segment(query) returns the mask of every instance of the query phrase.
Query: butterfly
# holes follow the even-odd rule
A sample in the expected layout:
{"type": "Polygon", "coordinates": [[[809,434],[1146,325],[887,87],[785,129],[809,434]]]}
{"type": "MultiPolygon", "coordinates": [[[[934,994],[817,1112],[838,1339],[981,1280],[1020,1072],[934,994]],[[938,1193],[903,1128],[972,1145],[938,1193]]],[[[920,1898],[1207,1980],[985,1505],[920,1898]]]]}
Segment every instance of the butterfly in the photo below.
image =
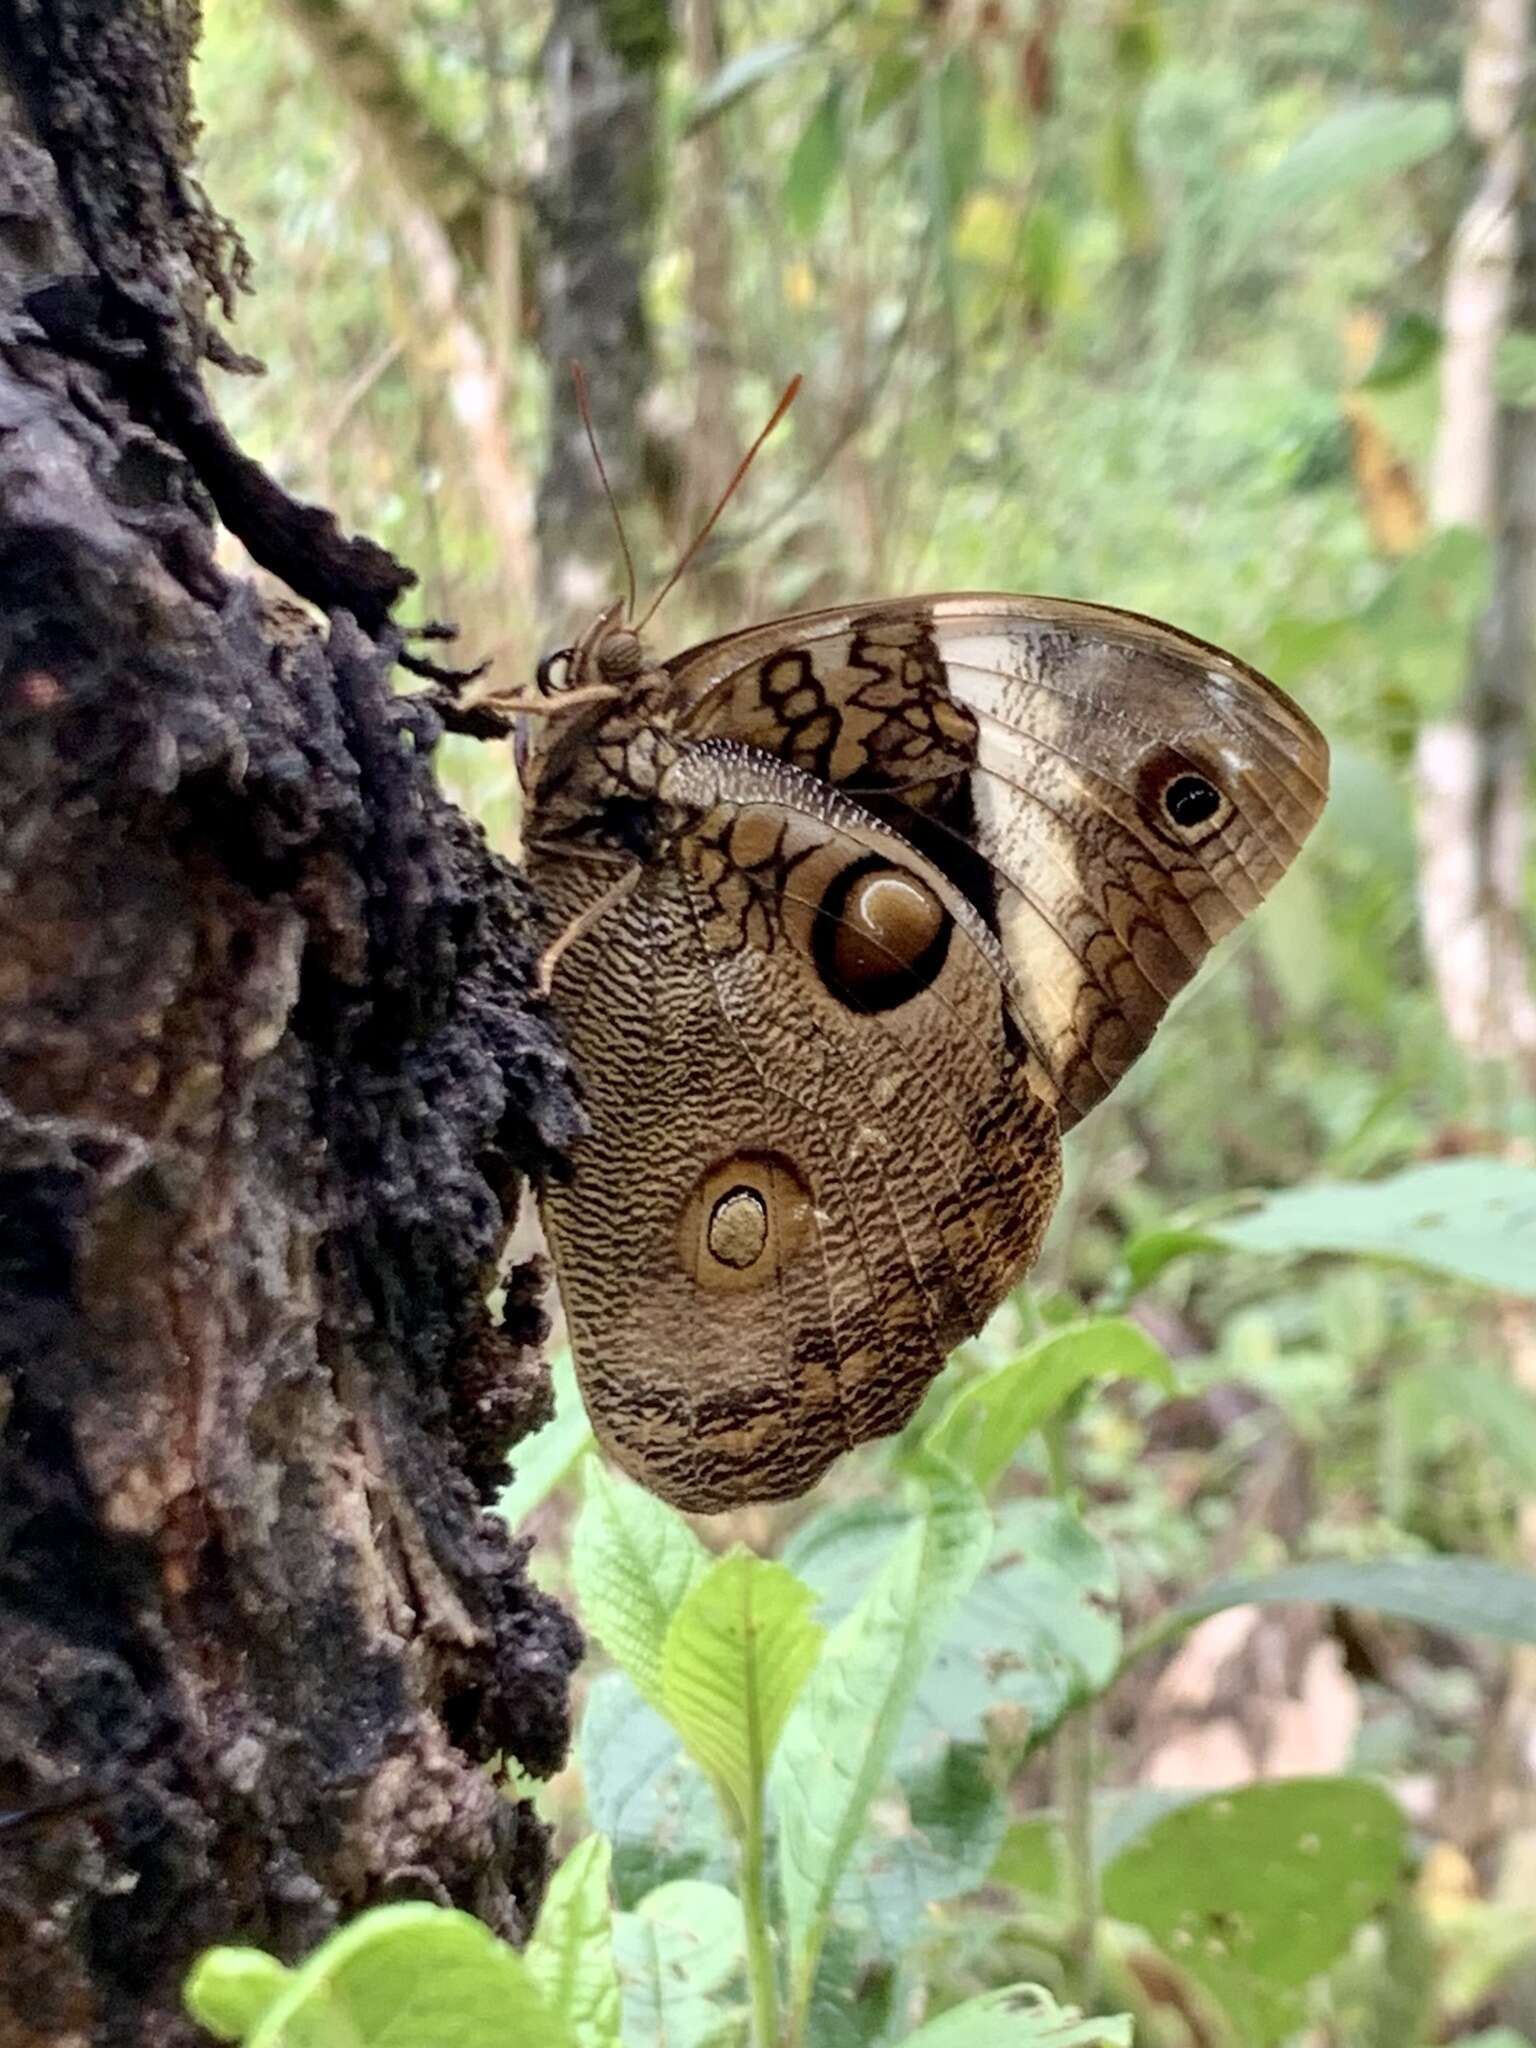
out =
{"type": "Polygon", "coordinates": [[[655,660],[619,601],[539,671],[538,712],[520,736],[527,869],[559,935],[545,960],[550,999],[584,1079],[590,1122],[569,1179],[540,1198],[585,1404],[601,1446],[631,1476],[680,1509],[705,1512],[801,1494],[850,1446],[901,1428],[953,1347],[976,1330],[1032,1264],[1061,1185],[1061,1136],[1116,1085],[1213,945],[1253,910],[1293,861],[1325,804],[1329,750],[1312,721],[1276,687],[1231,655],[1149,617],[1063,598],[965,592],[886,599],[782,617],[655,660]]]}

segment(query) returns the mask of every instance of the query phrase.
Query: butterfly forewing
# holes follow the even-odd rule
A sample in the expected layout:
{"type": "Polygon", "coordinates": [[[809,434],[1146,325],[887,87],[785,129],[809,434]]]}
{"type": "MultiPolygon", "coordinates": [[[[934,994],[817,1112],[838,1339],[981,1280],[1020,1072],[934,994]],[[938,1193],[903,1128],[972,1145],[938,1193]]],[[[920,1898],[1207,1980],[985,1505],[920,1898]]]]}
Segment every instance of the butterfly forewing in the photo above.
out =
{"type": "Polygon", "coordinates": [[[1324,805],[1327,745],[1304,714],[1262,677],[1214,647],[1135,614],[1062,600],[964,593],[808,614],[707,643],[670,663],[688,731],[738,737],[845,788],[953,876],[999,936],[1022,994],[1018,1020],[1052,1075],[1067,1124],[1099,1101],[1148,1043],[1163,1012],[1214,943],[1256,906],[1293,859],[1324,805]]]}

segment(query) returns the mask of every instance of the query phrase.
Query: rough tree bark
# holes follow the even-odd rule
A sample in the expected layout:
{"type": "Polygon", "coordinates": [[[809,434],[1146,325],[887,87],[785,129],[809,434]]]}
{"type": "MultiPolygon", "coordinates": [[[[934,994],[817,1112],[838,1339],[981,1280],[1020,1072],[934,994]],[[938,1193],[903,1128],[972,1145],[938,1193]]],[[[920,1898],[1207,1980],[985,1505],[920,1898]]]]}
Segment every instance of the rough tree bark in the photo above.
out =
{"type": "Polygon", "coordinates": [[[546,1877],[545,1831],[482,1768],[498,1752],[543,1773],[562,1759],[577,1631],[525,1578],[521,1551],[482,1506],[509,1441],[541,1416],[547,1395],[530,1292],[515,1278],[499,1325],[483,1302],[522,1173],[554,1166],[578,1126],[568,1073],[531,994],[524,888],[433,786],[434,711],[390,692],[390,604],[409,578],[388,556],[286,497],[227,440],[201,390],[208,287],[226,294],[238,258],[184,170],[192,0],[0,0],[0,608],[0,2045],[187,2043],[178,1980],[201,1945],[235,1937],[293,1955],[365,1903],[406,1894],[459,1902],[514,1938],[526,1930],[546,1877]],[[213,556],[214,506],[262,562],[330,614],[324,625],[220,573],[213,556]]]}

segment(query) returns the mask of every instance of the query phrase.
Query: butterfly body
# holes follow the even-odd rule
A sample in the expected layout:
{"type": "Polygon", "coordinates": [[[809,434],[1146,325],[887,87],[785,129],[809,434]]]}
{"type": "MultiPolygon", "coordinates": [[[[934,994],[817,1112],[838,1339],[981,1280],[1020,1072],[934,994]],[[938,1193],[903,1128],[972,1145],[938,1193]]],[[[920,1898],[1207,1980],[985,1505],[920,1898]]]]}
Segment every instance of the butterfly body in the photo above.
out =
{"type": "Polygon", "coordinates": [[[1327,748],[1306,717],[1251,669],[1155,621],[1060,600],[965,594],[807,614],[708,642],[664,664],[652,661],[612,607],[565,662],[566,715],[540,720],[523,764],[530,870],[565,946],[550,991],[586,1082],[592,1126],[567,1187],[548,1189],[543,1203],[584,1396],[600,1441],[625,1468],[675,1505],[707,1510],[803,1492],[848,1445],[902,1426],[953,1345],[975,1330],[1032,1262],[1059,1189],[1061,1133],[1114,1085],[1214,941],[1255,905],[1297,850],[1323,804],[1327,748]]]}

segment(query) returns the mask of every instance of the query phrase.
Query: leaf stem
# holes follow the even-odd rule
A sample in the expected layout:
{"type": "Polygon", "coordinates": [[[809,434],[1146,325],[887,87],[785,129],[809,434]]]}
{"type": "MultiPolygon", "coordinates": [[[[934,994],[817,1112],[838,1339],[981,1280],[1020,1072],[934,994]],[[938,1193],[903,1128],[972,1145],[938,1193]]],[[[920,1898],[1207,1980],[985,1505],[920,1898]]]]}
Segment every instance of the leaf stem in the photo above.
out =
{"type": "Polygon", "coordinates": [[[753,2017],[754,2048],[781,2048],[779,1992],[766,1900],[764,1806],[760,1775],[756,1779],[741,1841],[741,1892],[753,2017]]]}
{"type": "Polygon", "coordinates": [[[1065,1719],[1057,1731],[1054,1746],[1055,1787],[1063,1854],[1063,1884],[1067,1922],[1063,1950],[1069,1995],[1086,2011],[1091,2011],[1096,1997],[1096,1951],[1099,1899],[1092,1824],[1092,1798],[1095,1768],[1093,1706],[1087,1701],[1065,1719]]]}

